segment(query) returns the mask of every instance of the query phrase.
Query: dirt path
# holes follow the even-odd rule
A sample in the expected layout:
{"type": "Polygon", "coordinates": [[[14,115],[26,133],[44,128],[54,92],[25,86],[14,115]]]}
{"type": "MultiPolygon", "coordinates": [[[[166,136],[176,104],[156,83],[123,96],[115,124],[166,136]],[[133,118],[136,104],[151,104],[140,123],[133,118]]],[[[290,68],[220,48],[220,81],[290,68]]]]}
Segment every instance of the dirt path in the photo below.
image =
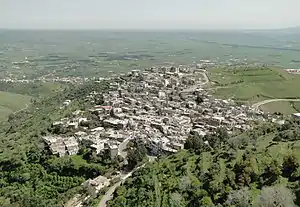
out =
{"type": "Polygon", "coordinates": [[[300,99],[268,99],[270,100],[266,100],[253,104],[252,107],[256,109],[259,109],[260,106],[270,103],[275,102],[279,102],[283,101],[290,102],[300,102],[300,99]]]}
{"type": "Polygon", "coordinates": [[[29,107],[29,104],[25,104],[27,105],[23,108],[19,110],[14,112],[13,114],[15,114],[25,110],[29,107]]]}

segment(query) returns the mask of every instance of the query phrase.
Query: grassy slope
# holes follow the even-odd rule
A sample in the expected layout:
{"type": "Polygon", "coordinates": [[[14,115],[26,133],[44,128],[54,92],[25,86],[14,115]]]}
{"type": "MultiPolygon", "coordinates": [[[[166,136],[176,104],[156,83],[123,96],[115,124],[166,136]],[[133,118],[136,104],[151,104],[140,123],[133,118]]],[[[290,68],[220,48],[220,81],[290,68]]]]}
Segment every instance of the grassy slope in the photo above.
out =
{"type": "Polygon", "coordinates": [[[32,96],[37,97],[43,97],[48,96],[55,93],[56,92],[63,90],[66,86],[62,84],[58,83],[53,83],[49,82],[47,83],[0,83],[0,91],[2,91],[14,93],[19,94],[32,96]]]}
{"type": "MultiPolygon", "coordinates": [[[[267,99],[280,98],[300,98],[299,86],[300,88],[300,76],[294,75],[289,74],[282,70],[278,69],[250,69],[246,71],[243,68],[239,69],[231,69],[227,70],[223,68],[215,68],[208,71],[208,75],[211,81],[215,83],[216,87],[212,91],[214,95],[223,98],[232,98],[238,101],[245,101],[249,103],[254,103],[263,100],[267,99]]],[[[284,113],[288,113],[295,112],[295,108],[294,110],[289,103],[273,103],[264,106],[264,109],[271,112],[279,111],[284,113]]]]}
{"type": "Polygon", "coordinates": [[[1,83],[0,88],[0,121],[4,121],[10,114],[23,108],[30,103],[31,98],[36,98],[47,97],[56,93],[57,92],[62,90],[67,87],[61,84],[57,83],[28,83],[30,84],[24,83],[4,83],[6,84],[1,83]]]}
{"type": "Polygon", "coordinates": [[[30,101],[31,97],[29,96],[22,95],[6,92],[1,92],[0,90],[0,121],[5,120],[9,114],[13,113],[13,112],[21,109],[25,107],[26,105],[26,104],[30,103],[30,101]]]}
{"type": "Polygon", "coordinates": [[[285,115],[289,115],[293,113],[297,113],[297,112],[293,107],[290,102],[273,102],[264,105],[260,107],[262,110],[267,112],[274,113],[280,111],[281,113],[285,115]]]}

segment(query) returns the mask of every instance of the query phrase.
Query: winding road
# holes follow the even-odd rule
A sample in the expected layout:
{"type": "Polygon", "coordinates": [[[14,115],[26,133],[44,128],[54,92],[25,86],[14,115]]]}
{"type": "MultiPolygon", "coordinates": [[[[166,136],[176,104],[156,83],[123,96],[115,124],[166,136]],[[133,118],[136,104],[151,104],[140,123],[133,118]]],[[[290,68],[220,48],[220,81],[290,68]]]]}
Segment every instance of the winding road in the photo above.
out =
{"type": "Polygon", "coordinates": [[[139,167],[138,167],[127,174],[121,176],[121,181],[120,181],[116,183],[112,186],[109,189],[102,198],[98,206],[99,207],[106,207],[106,205],[107,201],[111,200],[113,197],[113,193],[115,192],[116,188],[120,186],[127,178],[131,177],[133,173],[139,169],[144,167],[146,165],[144,164],[139,167]]]}
{"type": "Polygon", "coordinates": [[[15,114],[25,110],[29,107],[29,104],[25,104],[27,105],[23,108],[19,110],[14,112],[13,114],[15,114]]]}
{"type": "Polygon", "coordinates": [[[204,79],[204,82],[200,85],[204,85],[208,83],[209,83],[209,79],[205,71],[203,70],[204,71],[200,73],[203,75],[204,79]]]}
{"type": "Polygon", "coordinates": [[[204,82],[198,83],[200,84],[193,85],[181,91],[181,92],[186,93],[193,92],[200,86],[198,85],[202,86],[207,84],[208,82],[209,84],[209,80],[207,74],[203,71],[204,72],[200,72],[200,73],[203,77],[204,82]]]}
{"type": "Polygon", "coordinates": [[[127,146],[127,145],[132,138],[128,138],[126,139],[119,145],[118,150],[118,155],[123,156],[121,157],[126,158],[127,154],[126,150],[127,146]]]}
{"type": "Polygon", "coordinates": [[[283,101],[288,102],[300,102],[300,99],[268,99],[270,100],[265,100],[254,104],[253,103],[252,108],[259,109],[260,106],[270,103],[275,102],[279,102],[283,101]]]}

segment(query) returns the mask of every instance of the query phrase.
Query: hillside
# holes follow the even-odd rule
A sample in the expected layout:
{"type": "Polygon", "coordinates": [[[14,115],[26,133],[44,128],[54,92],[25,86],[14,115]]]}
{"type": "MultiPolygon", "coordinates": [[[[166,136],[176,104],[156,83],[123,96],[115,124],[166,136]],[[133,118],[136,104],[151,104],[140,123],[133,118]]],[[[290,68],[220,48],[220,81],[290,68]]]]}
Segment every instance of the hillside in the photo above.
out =
{"type": "MultiPolygon", "coordinates": [[[[49,129],[54,121],[66,116],[71,111],[80,109],[80,107],[87,107],[83,100],[86,95],[93,91],[103,91],[107,88],[105,83],[101,84],[97,83],[88,83],[84,85],[75,86],[71,89],[66,90],[53,95],[37,100],[25,110],[10,116],[8,122],[1,123],[0,132],[0,206],[44,207],[48,207],[63,206],[64,203],[76,193],[80,192],[82,182],[90,178],[105,174],[108,170],[113,171],[113,165],[102,160],[93,161],[89,156],[86,151],[82,151],[80,155],[62,157],[52,156],[47,153],[41,140],[42,136],[50,134],[49,129]],[[71,99],[73,102],[68,109],[60,109],[61,104],[67,99],[71,99]]],[[[19,101],[9,103],[3,102],[7,106],[24,103],[19,101]]],[[[0,93],[6,95],[9,93],[0,93]]]]}
{"type": "Polygon", "coordinates": [[[211,82],[213,82],[209,89],[213,95],[222,98],[231,98],[242,103],[252,104],[261,101],[269,99],[291,99],[291,103],[282,103],[278,102],[264,105],[263,109],[267,112],[280,112],[289,116],[293,112],[298,112],[297,107],[294,107],[292,99],[298,99],[300,95],[299,91],[296,89],[300,87],[300,76],[296,75],[290,74],[281,69],[266,67],[256,67],[240,66],[236,67],[232,66],[233,67],[221,67],[209,69],[207,73],[211,82]]]}
{"type": "Polygon", "coordinates": [[[9,115],[23,109],[27,108],[31,101],[41,98],[46,97],[52,96],[56,93],[63,90],[63,89],[68,87],[67,85],[63,85],[58,83],[13,83],[0,82],[0,121],[6,121],[9,115]]]}
{"type": "Polygon", "coordinates": [[[117,206],[177,206],[234,206],[238,207],[255,206],[295,206],[294,201],[298,206],[300,203],[300,193],[299,189],[300,173],[300,161],[299,146],[300,144],[299,121],[288,121],[284,125],[270,124],[264,124],[242,135],[225,139],[226,134],[219,136],[218,134],[213,137],[191,137],[185,146],[186,149],[174,155],[162,157],[155,162],[147,165],[138,171],[121,186],[116,192],[113,199],[109,204],[110,207],[117,206]],[[213,148],[213,150],[203,143],[206,139],[213,148]]]}
{"type": "Polygon", "coordinates": [[[13,93],[0,91],[0,121],[6,120],[9,115],[10,114],[21,109],[26,107],[26,105],[30,103],[31,97],[26,95],[21,95],[13,93]]]}

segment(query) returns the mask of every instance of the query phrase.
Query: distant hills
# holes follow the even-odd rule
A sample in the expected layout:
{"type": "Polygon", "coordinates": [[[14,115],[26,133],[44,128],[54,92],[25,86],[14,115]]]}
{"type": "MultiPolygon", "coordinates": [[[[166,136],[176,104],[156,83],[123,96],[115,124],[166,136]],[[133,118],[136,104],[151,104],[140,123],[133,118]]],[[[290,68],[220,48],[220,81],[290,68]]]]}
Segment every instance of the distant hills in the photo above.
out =
{"type": "Polygon", "coordinates": [[[281,28],[277,29],[267,30],[265,31],[276,32],[289,32],[296,33],[300,33],[300,26],[297,26],[293,27],[281,28]]]}
{"type": "Polygon", "coordinates": [[[298,32],[300,33],[300,26],[295,26],[297,27],[290,27],[285,29],[281,29],[285,31],[298,32]]]}

